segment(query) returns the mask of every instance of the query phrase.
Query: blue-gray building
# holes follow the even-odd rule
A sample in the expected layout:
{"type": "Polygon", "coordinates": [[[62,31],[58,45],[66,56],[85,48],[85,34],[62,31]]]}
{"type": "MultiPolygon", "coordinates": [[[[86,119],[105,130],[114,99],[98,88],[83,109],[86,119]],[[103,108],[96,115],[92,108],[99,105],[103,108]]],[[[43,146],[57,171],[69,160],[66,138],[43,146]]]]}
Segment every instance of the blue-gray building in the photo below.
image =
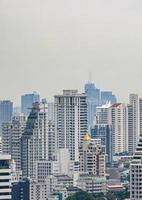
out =
{"type": "Polygon", "coordinates": [[[87,101],[88,117],[88,130],[90,131],[93,125],[94,116],[96,111],[96,107],[100,105],[100,90],[95,87],[95,84],[88,82],[89,83],[85,84],[85,93],[87,97],[87,101]]]}
{"type": "Polygon", "coordinates": [[[26,94],[22,96],[21,97],[21,111],[24,115],[28,116],[30,112],[30,108],[32,108],[32,104],[36,102],[40,102],[40,95],[38,93],[34,92],[30,94],[26,94]]]}
{"type": "Polygon", "coordinates": [[[12,185],[12,195],[11,193],[12,197],[12,200],[30,200],[30,185],[28,180],[21,180],[18,182],[13,182],[12,185]]]}
{"type": "Polygon", "coordinates": [[[98,124],[96,125],[95,125],[93,129],[91,131],[91,137],[94,138],[101,139],[102,146],[103,145],[107,146],[106,147],[106,153],[108,156],[108,158],[107,163],[112,164],[112,160],[113,156],[112,151],[112,126],[105,124],[98,124]]]}
{"type": "Polygon", "coordinates": [[[106,104],[107,102],[111,102],[109,103],[113,104],[117,102],[116,96],[111,93],[113,92],[109,91],[100,91],[100,89],[96,88],[95,84],[90,82],[89,81],[86,85],[85,83],[85,93],[87,97],[87,104],[88,114],[87,112],[88,116],[88,131],[90,132],[93,126],[94,118],[96,111],[96,107],[99,106],[106,104]]]}
{"type": "Polygon", "coordinates": [[[101,91],[101,105],[103,105],[107,103],[107,102],[111,102],[111,104],[115,104],[117,101],[117,99],[115,95],[113,95],[111,91],[101,91]]]}
{"type": "Polygon", "coordinates": [[[12,117],[13,113],[13,102],[12,102],[9,100],[2,100],[4,101],[0,101],[0,123],[7,123],[11,122],[12,117]]]}

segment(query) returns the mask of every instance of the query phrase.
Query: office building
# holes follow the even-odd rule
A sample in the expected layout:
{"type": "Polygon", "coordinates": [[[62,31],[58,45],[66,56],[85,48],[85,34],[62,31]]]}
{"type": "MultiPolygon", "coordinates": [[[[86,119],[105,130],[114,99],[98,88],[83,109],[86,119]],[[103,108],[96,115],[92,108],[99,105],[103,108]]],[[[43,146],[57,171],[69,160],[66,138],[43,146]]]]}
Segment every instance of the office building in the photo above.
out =
{"type": "Polygon", "coordinates": [[[85,83],[85,93],[87,97],[87,104],[88,120],[88,131],[90,131],[93,125],[94,117],[96,111],[96,107],[100,105],[100,90],[94,86],[96,85],[90,82],[89,81],[86,85],[85,83]]]}
{"type": "Polygon", "coordinates": [[[34,92],[30,94],[28,94],[22,95],[21,98],[21,112],[26,116],[28,116],[30,112],[31,107],[32,109],[32,104],[36,102],[40,102],[40,95],[38,93],[34,92]]]}
{"type": "Polygon", "coordinates": [[[11,101],[7,100],[2,100],[4,101],[0,101],[0,124],[5,123],[11,122],[13,111],[13,103],[11,101]]]}
{"type": "Polygon", "coordinates": [[[64,90],[62,95],[56,95],[55,98],[55,132],[57,140],[57,148],[65,148],[69,149],[70,155],[71,160],[78,160],[79,154],[79,145],[82,143],[84,134],[87,130],[88,129],[87,116],[87,108],[86,95],[82,94],[78,94],[78,90],[64,90]]]}
{"type": "Polygon", "coordinates": [[[6,155],[2,154],[1,156],[0,154],[0,200],[10,200],[12,199],[11,194],[11,166],[10,161],[11,163],[11,157],[10,155],[6,155]]]}
{"type": "Polygon", "coordinates": [[[107,103],[108,102],[112,103],[110,104],[115,104],[117,101],[117,99],[115,95],[113,95],[111,91],[101,91],[101,105],[103,105],[107,103]]]}
{"type": "Polygon", "coordinates": [[[107,158],[106,162],[109,164],[112,164],[113,157],[112,146],[112,127],[111,125],[103,124],[99,124],[95,125],[93,129],[91,131],[91,135],[92,139],[101,139],[101,144],[104,145],[105,145],[106,149],[107,158]]]}
{"type": "Polygon", "coordinates": [[[42,160],[48,160],[48,121],[47,117],[46,104],[42,103],[34,103],[31,111],[29,116],[27,120],[26,127],[21,139],[21,151],[22,163],[22,167],[23,177],[26,177],[35,178],[35,172],[36,162],[42,160]]]}
{"type": "Polygon", "coordinates": [[[16,181],[12,183],[12,194],[11,192],[12,196],[12,200],[30,200],[30,185],[29,180],[18,180],[20,181],[16,181]]]}

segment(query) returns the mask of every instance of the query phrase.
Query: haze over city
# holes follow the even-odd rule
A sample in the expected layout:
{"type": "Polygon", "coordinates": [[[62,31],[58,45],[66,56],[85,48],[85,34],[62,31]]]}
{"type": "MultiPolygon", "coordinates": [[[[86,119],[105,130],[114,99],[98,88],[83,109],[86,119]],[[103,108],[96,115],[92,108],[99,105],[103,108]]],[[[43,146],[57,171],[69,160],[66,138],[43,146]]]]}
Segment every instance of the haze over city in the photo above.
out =
{"type": "Polygon", "coordinates": [[[0,34],[0,90],[1,92],[0,99],[10,99],[18,103],[20,102],[20,95],[27,92],[38,91],[43,97],[50,98],[56,94],[60,93],[62,89],[78,89],[82,92],[84,85],[88,80],[90,71],[92,74],[92,82],[95,82],[96,87],[106,90],[112,90],[117,96],[119,100],[126,101],[129,93],[134,92],[141,94],[142,60],[141,54],[142,50],[142,11],[142,4],[141,0],[121,0],[117,1],[113,0],[91,0],[87,1],[83,0],[40,0],[11,0],[0,0],[0,25],[1,29],[0,34]]]}

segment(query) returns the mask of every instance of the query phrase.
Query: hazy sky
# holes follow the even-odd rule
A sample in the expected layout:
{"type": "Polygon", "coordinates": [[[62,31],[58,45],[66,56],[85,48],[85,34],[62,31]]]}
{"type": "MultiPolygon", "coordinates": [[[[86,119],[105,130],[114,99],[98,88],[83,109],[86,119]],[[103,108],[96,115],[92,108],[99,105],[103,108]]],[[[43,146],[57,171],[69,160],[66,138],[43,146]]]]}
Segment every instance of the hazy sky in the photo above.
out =
{"type": "Polygon", "coordinates": [[[106,90],[112,90],[122,101],[126,101],[127,97],[130,92],[136,92],[142,95],[142,0],[0,0],[0,99],[11,99],[20,103],[20,94],[37,91],[44,97],[51,99],[52,96],[61,92],[63,88],[68,89],[78,89],[82,92],[84,83],[88,81],[89,72],[92,72],[92,81],[100,88],[106,90]]]}

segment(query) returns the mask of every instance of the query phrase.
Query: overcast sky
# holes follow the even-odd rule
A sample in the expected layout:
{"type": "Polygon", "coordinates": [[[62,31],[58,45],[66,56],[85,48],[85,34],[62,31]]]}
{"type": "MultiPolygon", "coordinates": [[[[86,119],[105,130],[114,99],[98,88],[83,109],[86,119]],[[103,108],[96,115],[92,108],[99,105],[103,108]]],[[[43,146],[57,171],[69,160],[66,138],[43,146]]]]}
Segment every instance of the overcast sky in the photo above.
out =
{"type": "Polygon", "coordinates": [[[89,72],[92,72],[92,80],[99,89],[106,90],[112,90],[118,97],[122,101],[126,101],[129,93],[134,92],[142,94],[142,0],[0,0],[0,99],[11,99],[19,104],[21,94],[36,91],[40,93],[42,97],[46,97],[49,99],[56,94],[60,93],[64,89],[78,89],[82,92],[85,83],[89,78],[89,72]]]}

